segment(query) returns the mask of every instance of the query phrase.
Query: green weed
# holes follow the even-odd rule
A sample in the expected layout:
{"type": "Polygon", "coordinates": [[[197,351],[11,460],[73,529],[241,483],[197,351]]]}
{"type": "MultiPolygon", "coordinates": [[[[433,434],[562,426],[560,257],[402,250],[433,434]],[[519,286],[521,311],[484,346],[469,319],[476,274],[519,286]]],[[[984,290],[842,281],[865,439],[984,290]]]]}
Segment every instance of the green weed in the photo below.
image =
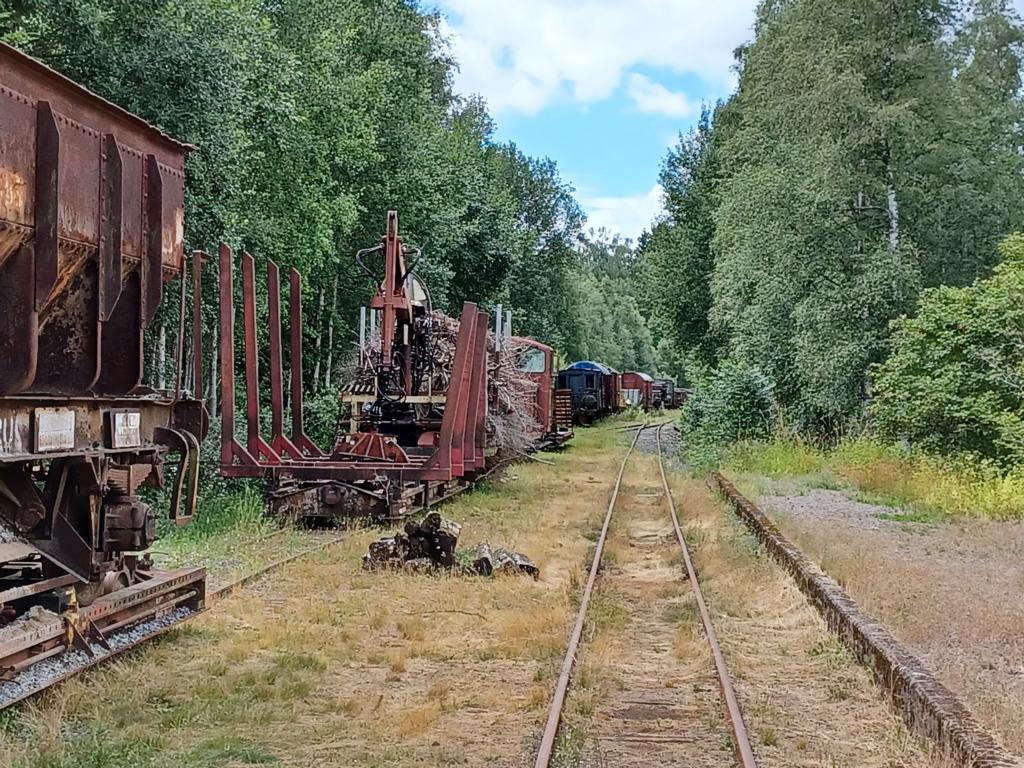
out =
{"type": "Polygon", "coordinates": [[[936,522],[947,516],[1005,519],[1024,518],[1024,467],[1006,473],[991,462],[963,458],[955,460],[919,453],[906,453],[898,447],[867,437],[846,440],[827,450],[792,437],[782,437],[769,441],[740,443],[731,448],[722,463],[727,470],[772,478],[793,477],[812,487],[840,487],[844,484],[854,487],[865,502],[908,510],[890,518],[900,522],[936,522]]]}

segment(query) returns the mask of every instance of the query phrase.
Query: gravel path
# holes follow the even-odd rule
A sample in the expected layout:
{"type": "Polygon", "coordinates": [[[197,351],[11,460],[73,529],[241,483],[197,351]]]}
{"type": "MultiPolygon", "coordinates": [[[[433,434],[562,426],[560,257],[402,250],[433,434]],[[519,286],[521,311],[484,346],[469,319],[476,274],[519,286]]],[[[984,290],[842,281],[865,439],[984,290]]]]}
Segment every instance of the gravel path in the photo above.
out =
{"type": "Polygon", "coordinates": [[[985,725],[1000,736],[1009,750],[1024,753],[1024,522],[965,520],[937,523],[915,523],[886,519],[887,515],[908,514],[903,510],[862,503],[839,491],[815,489],[801,495],[764,495],[753,498],[808,555],[845,586],[864,608],[886,624],[928,664],[947,685],[963,697],[985,725]]]}
{"type": "Polygon", "coordinates": [[[138,623],[107,638],[110,651],[95,643],[89,645],[95,656],[90,657],[82,651],[74,650],[33,665],[13,680],[0,683],[0,709],[60,677],[82,669],[97,661],[113,655],[186,619],[195,611],[186,607],[179,607],[165,616],[138,623]]]}

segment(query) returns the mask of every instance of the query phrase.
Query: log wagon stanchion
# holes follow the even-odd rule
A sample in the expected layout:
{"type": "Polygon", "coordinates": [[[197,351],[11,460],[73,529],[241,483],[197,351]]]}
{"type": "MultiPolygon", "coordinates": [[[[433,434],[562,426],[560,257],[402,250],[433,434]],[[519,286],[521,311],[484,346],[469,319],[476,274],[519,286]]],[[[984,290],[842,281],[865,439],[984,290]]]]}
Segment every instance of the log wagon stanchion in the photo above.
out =
{"type": "MultiPolygon", "coordinates": [[[[143,332],[153,321],[168,281],[181,278],[180,339],[184,337],[186,265],[183,246],[184,160],[189,148],[14,49],[0,44],[0,521],[0,679],[9,680],[34,663],[76,647],[89,656],[107,645],[110,634],[141,620],[202,610],[205,590],[205,570],[160,571],[144,553],[155,539],[156,513],[137,493],[141,487],[162,488],[167,458],[176,456],[169,516],[179,525],[190,522],[196,510],[199,445],[209,425],[203,404],[186,391],[182,379],[184,346],[179,342],[174,390],[156,390],[143,385],[143,332]]],[[[196,392],[201,381],[201,339],[196,340],[196,392]]],[[[198,284],[201,261],[192,260],[193,280],[198,284]]]]}

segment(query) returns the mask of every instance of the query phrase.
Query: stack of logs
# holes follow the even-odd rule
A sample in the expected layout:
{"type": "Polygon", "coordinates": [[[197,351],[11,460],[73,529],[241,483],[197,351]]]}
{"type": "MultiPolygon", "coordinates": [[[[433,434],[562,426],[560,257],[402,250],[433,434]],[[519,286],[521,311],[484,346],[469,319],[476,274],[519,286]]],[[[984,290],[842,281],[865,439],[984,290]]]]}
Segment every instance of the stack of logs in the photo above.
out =
{"type": "Polygon", "coordinates": [[[461,525],[443,518],[436,512],[431,512],[421,521],[407,521],[402,532],[371,543],[362,564],[366,570],[390,569],[404,569],[416,572],[427,572],[456,569],[465,573],[486,576],[497,574],[525,574],[539,579],[539,569],[527,556],[500,548],[493,549],[484,542],[473,548],[456,551],[461,525]]]}
{"type": "MultiPolygon", "coordinates": [[[[488,391],[490,406],[487,417],[488,444],[496,449],[499,460],[512,459],[529,453],[538,434],[538,426],[533,413],[537,385],[519,369],[520,358],[527,348],[521,341],[514,339],[503,339],[503,351],[499,354],[496,349],[493,334],[488,332],[488,391]]],[[[436,310],[418,322],[418,331],[429,335],[428,347],[432,363],[431,368],[430,387],[433,392],[446,392],[450,380],[460,322],[436,310]]],[[[368,340],[363,361],[357,355],[343,368],[343,381],[347,381],[346,390],[372,389],[373,371],[365,366],[365,360],[375,360],[379,356],[380,340],[377,336],[368,340]]]]}

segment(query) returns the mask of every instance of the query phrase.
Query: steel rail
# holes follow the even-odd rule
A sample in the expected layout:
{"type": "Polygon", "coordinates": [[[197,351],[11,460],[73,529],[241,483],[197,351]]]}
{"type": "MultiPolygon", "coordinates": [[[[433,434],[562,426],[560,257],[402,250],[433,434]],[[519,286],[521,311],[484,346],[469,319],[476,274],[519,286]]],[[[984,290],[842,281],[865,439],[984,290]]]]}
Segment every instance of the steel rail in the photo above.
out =
{"type": "Polygon", "coordinates": [[[681,528],[672,491],[666,475],[662,444],[662,429],[667,425],[663,424],[656,428],[659,468],[666,500],[677,539],[681,549],[687,573],[699,610],[706,637],[713,655],[719,684],[725,702],[732,733],[737,758],[742,768],[758,768],[732,681],[693,563],[690,551],[681,528]]]}
{"type": "MultiPolygon", "coordinates": [[[[0,704],[0,712],[26,700],[97,665],[134,649],[207,611],[209,607],[204,607],[167,626],[153,630],[120,647],[84,660],[80,665],[68,669],[34,687],[0,704]]],[[[278,560],[207,593],[207,600],[212,601],[219,600],[284,566],[301,558],[318,553],[343,540],[344,536],[336,536],[292,555],[278,560]]],[[[132,625],[146,620],[151,612],[147,612],[131,619],[132,625]]],[[[131,626],[118,627],[108,640],[118,635],[118,630],[131,631],[131,626]]],[[[48,656],[37,658],[36,663],[45,660],[48,656]]],[[[60,653],[67,652],[68,648],[59,648],[60,653]]],[[[20,672],[31,669],[30,665],[20,672]]]]}
{"type": "MultiPolygon", "coordinates": [[[[87,658],[78,666],[68,668],[42,683],[0,704],[0,712],[17,705],[34,696],[91,668],[134,649],[150,640],[163,634],[205,611],[201,609],[167,626],[155,629],[136,638],[131,642],[102,654],[87,658]]],[[[37,659],[36,664],[59,654],[53,653],[37,659]]],[[[21,670],[21,674],[31,669],[34,664],[21,670]]],[[[69,652],[67,648],[60,648],[61,653],[69,652]]],[[[125,631],[130,631],[132,627],[128,627],[125,631]]]]}
{"type": "Polygon", "coordinates": [[[344,536],[336,536],[314,546],[275,561],[260,569],[244,575],[229,583],[209,592],[208,597],[211,601],[225,598],[233,592],[250,584],[290,563],[310,555],[321,552],[344,540],[344,536]]]}
{"type": "Polygon", "coordinates": [[[623,458],[607,509],[600,535],[596,544],[588,578],[584,590],[559,677],[556,686],[535,764],[535,768],[548,768],[552,757],[564,705],[585,623],[586,615],[599,570],[610,524],[628,461],[634,450],[640,435],[648,426],[638,428],[629,447],[623,458]]]}

